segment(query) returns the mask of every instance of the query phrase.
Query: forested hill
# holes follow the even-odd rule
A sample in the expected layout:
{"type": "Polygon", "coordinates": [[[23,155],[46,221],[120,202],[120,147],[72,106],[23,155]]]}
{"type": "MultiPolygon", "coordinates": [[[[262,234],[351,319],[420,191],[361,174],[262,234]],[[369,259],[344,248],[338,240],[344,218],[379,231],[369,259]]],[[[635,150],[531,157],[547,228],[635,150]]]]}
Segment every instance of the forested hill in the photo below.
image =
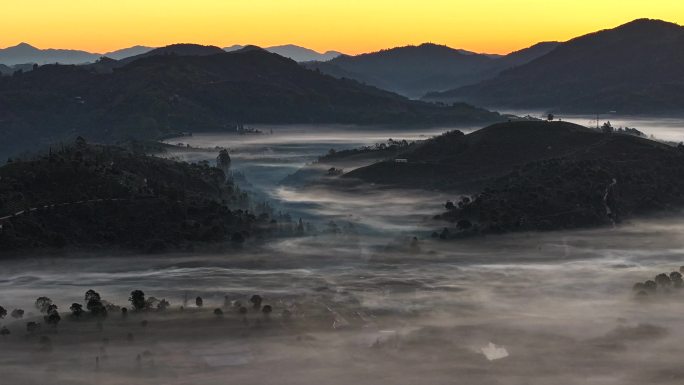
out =
{"type": "Polygon", "coordinates": [[[460,124],[500,120],[499,114],[462,104],[444,106],[415,101],[350,80],[337,79],[302,67],[292,60],[255,48],[235,52],[187,56],[175,54],[147,55],[105,74],[86,66],[44,65],[33,71],[0,78],[0,156],[41,143],[51,143],[80,135],[92,140],[115,141],[125,138],[139,138],[154,139],[178,132],[219,130],[232,131],[237,123],[340,123],[363,124],[460,124]]]}
{"type": "Polygon", "coordinates": [[[247,196],[227,182],[223,171],[205,164],[188,164],[145,155],[115,146],[89,145],[80,140],[77,144],[59,148],[28,160],[16,160],[0,166],[0,254],[36,248],[52,248],[75,247],[94,249],[109,247],[147,251],[185,249],[199,245],[233,240],[240,243],[269,227],[269,217],[257,218],[243,210],[247,202],[247,196]]]}

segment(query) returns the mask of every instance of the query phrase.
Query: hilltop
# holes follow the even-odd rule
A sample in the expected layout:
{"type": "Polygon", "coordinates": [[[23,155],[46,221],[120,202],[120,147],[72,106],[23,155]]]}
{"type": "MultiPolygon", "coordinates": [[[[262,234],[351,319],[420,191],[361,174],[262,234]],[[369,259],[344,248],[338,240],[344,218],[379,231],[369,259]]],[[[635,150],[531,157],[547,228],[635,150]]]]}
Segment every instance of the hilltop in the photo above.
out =
{"type": "Polygon", "coordinates": [[[615,111],[626,114],[679,114],[684,112],[684,64],[684,27],[659,20],[640,19],[615,28],[584,35],[561,44],[551,51],[535,60],[503,72],[491,79],[449,91],[427,94],[426,100],[451,102],[460,101],[495,107],[547,109],[553,111],[593,113],[615,111]]]}
{"type": "Polygon", "coordinates": [[[684,150],[622,131],[597,131],[571,123],[539,121],[520,121],[495,124],[466,135],[456,130],[416,145],[413,149],[400,155],[408,163],[398,163],[392,160],[357,169],[343,176],[370,182],[395,186],[453,191],[466,198],[447,206],[448,211],[439,217],[455,223],[450,234],[474,234],[511,231],[546,230],[603,225],[640,215],[672,210],[684,206],[684,150]]]}
{"type": "Polygon", "coordinates": [[[202,47],[208,55],[153,54],[157,50],[109,72],[101,72],[92,68],[80,66],[46,65],[30,72],[8,77],[0,77],[0,131],[6,139],[0,145],[0,154],[39,143],[51,143],[81,135],[89,139],[111,142],[128,138],[154,139],[185,131],[234,131],[236,123],[342,123],[365,124],[459,124],[500,120],[499,114],[461,104],[443,106],[415,101],[350,80],[341,80],[303,68],[293,61],[260,49],[244,49],[236,52],[209,54],[213,47],[202,47]]]}

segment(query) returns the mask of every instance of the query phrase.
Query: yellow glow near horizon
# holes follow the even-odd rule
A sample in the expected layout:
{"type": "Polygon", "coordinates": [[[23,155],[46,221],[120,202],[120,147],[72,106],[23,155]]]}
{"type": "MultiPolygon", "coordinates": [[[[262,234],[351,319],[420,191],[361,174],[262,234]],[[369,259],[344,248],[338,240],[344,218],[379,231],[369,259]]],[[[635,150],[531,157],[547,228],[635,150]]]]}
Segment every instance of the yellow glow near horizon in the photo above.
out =
{"type": "Polygon", "coordinates": [[[405,45],[432,42],[479,52],[506,53],[542,41],[557,40],[562,41],[593,31],[613,27],[638,18],[656,18],[684,25],[684,0],[581,0],[567,1],[545,0],[481,0],[477,1],[445,0],[209,0],[33,0],[25,1],[5,0],[0,3],[0,48],[26,42],[41,48],[63,48],[80,49],[101,53],[134,45],[160,46],[182,42],[227,46],[235,44],[253,44],[261,46],[296,44],[320,51],[336,50],[352,54],[405,45]]]}

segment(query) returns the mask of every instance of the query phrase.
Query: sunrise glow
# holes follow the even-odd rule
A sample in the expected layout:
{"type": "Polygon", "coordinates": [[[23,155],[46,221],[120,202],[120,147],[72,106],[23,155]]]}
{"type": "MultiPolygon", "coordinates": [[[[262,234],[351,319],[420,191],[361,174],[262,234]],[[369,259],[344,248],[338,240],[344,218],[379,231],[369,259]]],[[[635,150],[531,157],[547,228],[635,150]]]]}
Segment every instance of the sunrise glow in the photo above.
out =
{"type": "Polygon", "coordinates": [[[433,42],[480,52],[505,53],[531,45],[538,41],[565,40],[586,33],[615,26],[637,18],[656,18],[682,24],[684,20],[684,2],[680,0],[633,0],[571,1],[528,0],[522,1],[492,0],[480,2],[452,0],[327,0],[265,0],[245,1],[223,0],[128,0],[108,1],[74,0],[57,2],[52,0],[3,2],[0,12],[0,48],[26,42],[41,48],[55,47],[104,52],[138,44],[160,46],[178,42],[187,42],[225,46],[236,44],[254,44],[262,46],[297,44],[321,51],[338,50],[352,54],[403,45],[433,42]]]}

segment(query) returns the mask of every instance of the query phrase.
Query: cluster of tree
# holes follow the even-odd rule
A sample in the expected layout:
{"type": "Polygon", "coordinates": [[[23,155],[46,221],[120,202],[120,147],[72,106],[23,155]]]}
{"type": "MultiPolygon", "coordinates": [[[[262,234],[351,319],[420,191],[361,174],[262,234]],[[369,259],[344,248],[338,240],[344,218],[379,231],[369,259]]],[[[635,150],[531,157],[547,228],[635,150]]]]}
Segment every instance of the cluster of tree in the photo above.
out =
{"type": "Polygon", "coordinates": [[[678,290],[684,288],[684,281],[682,275],[684,271],[684,265],[677,271],[673,271],[668,274],[666,273],[657,274],[654,279],[643,282],[638,282],[633,285],[632,289],[636,296],[641,297],[646,297],[650,295],[661,294],[670,294],[674,290],[678,290]]]}
{"type": "Polygon", "coordinates": [[[376,143],[371,146],[363,146],[358,148],[341,150],[330,149],[327,154],[319,157],[318,160],[321,163],[342,160],[346,159],[350,157],[362,154],[376,154],[381,153],[387,157],[395,157],[404,152],[414,147],[416,143],[415,141],[397,140],[390,138],[386,143],[376,143]]]}
{"type": "Polygon", "coordinates": [[[642,132],[635,128],[626,127],[622,127],[614,128],[609,120],[603,123],[600,129],[602,133],[611,134],[615,133],[618,134],[623,134],[636,136],[641,137],[647,136],[642,132]]]}

